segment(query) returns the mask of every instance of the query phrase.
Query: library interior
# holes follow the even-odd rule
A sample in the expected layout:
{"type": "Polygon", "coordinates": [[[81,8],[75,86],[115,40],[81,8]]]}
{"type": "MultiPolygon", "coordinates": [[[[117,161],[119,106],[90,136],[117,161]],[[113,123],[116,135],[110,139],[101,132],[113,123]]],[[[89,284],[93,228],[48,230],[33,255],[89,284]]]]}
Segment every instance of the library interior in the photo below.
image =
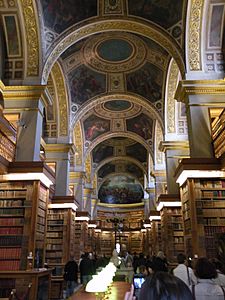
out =
{"type": "MultiPolygon", "coordinates": [[[[73,257],[78,264],[84,253],[89,252],[95,257],[111,257],[115,248],[120,253],[142,254],[146,257],[151,257],[162,251],[171,265],[176,265],[178,253],[183,253],[192,260],[197,257],[218,258],[225,264],[225,26],[225,0],[166,0],[160,1],[110,0],[0,0],[0,299],[22,299],[35,300],[62,299],[65,288],[64,271],[65,264],[73,257]]],[[[127,280],[128,272],[119,268],[117,276],[127,280]]],[[[131,287],[127,283],[122,286],[125,290],[131,287]]],[[[82,294],[77,299],[89,299],[82,294]]]]}

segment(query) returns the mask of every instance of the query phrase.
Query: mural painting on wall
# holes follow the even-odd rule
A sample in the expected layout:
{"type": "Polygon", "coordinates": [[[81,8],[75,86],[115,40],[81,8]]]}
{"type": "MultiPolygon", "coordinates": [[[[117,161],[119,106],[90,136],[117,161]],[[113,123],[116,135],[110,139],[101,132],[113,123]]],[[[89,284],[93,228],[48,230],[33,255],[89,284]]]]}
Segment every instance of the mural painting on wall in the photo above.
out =
{"type": "Polygon", "coordinates": [[[143,114],[140,114],[140,115],[134,118],[126,120],[127,128],[128,131],[131,131],[137,134],[146,140],[148,140],[152,138],[152,131],[153,121],[147,116],[143,114]]]}
{"type": "Polygon", "coordinates": [[[100,200],[100,202],[104,203],[113,204],[128,204],[137,203],[141,202],[141,201],[143,197],[143,190],[140,184],[132,177],[124,175],[115,175],[104,181],[99,190],[99,192],[98,196],[100,200]]]}
{"type": "Polygon", "coordinates": [[[91,98],[97,95],[97,94],[105,92],[106,86],[106,80],[105,75],[95,72],[84,66],[81,66],[69,73],[69,78],[71,89],[71,98],[72,102],[81,105],[86,101],[91,98]]]}
{"type": "Polygon", "coordinates": [[[162,94],[163,74],[162,70],[161,70],[154,65],[150,63],[148,63],[140,69],[132,73],[127,75],[127,90],[134,93],[139,94],[144,97],[148,99],[153,103],[161,99],[162,98],[162,94]]]}
{"type": "Polygon", "coordinates": [[[90,17],[97,15],[97,0],[66,0],[68,1],[62,0],[41,0],[42,7],[43,11],[44,22],[45,26],[46,26],[57,33],[60,33],[70,26],[78,22],[90,17]]]}
{"type": "Polygon", "coordinates": [[[141,162],[146,162],[147,160],[147,151],[144,146],[143,146],[138,143],[133,144],[135,145],[127,146],[126,149],[126,153],[127,155],[132,157],[136,159],[141,162]]]}
{"type": "Polygon", "coordinates": [[[14,16],[6,15],[8,16],[4,16],[4,23],[6,39],[8,56],[10,57],[15,56],[20,56],[21,54],[21,49],[18,31],[17,24],[15,16],[14,16]]]}
{"type": "Polygon", "coordinates": [[[98,163],[103,160],[113,155],[113,148],[114,147],[105,145],[102,143],[100,144],[99,144],[93,149],[92,153],[93,157],[93,161],[94,163],[98,163]]]}
{"type": "Polygon", "coordinates": [[[126,172],[133,174],[131,175],[138,177],[136,178],[140,178],[143,177],[143,173],[141,169],[136,165],[131,163],[130,163],[126,165],[126,172]]]}
{"type": "Polygon", "coordinates": [[[87,118],[84,122],[84,128],[85,136],[86,140],[92,141],[99,136],[109,131],[110,129],[110,120],[103,119],[98,117],[95,115],[91,115],[91,116],[87,118]]]}
{"type": "Polygon", "coordinates": [[[99,169],[98,173],[98,177],[104,178],[105,177],[111,173],[115,172],[115,165],[111,163],[108,163],[106,164],[99,169]]]}
{"type": "Polygon", "coordinates": [[[129,12],[129,14],[136,15],[145,18],[154,22],[165,28],[168,28],[175,24],[182,19],[182,9],[184,1],[180,0],[179,1],[175,0],[138,0],[140,1],[134,0],[128,0],[129,12]]]}

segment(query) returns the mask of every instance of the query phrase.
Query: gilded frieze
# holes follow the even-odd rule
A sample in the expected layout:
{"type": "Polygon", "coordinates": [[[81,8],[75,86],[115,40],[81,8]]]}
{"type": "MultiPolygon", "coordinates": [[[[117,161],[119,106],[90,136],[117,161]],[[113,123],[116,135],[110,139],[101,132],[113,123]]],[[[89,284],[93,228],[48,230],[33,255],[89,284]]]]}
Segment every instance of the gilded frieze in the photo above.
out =
{"type": "Polygon", "coordinates": [[[182,56],[182,52],[178,45],[174,43],[173,39],[166,32],[162,31],[158,28],[155,28],[152,24],[151,26],[139,23],[141,22],[132,21],[128,17],[127,20],[123,19],[124,20],[100,20],[96,23],[93,24],[93,19],[92,24],[88,24],[83,28],[76,29],[72,28],[70,29],[70,33],[64,38],[52,49],[50,54],[45,64],[43,71],[43,80],[46,82],[49,73],[54,63],[65,49],[66,49],[81,39],[93,34],[110,30],[115,31],[119,30],[127,32],[131,32],[145,36],[150,38],[156,42],[164,47],[171,55],[176,61],[182,75],[184,74],[184,64],[182,56]]]}
{"type": "Polygon", "coordinates": [[[55,80],[56,87],[58,99],[59,115],[60,122],[59,133],[60,136],[66,136],[68,133],[68,110],[67,103],[68,99],[65,86],[64,79],[62,72],[58,64],[55,64],[52,69],[52,73],[55,80]]]}
{"type": "Polygon", "coordinates": [[[89,154],[86,159],[85,165],[86,177],[86,183],[91,183],[91,158],[90,154],[89,154]]]}
{"type": "Polygon", "coordinates": [[[205,0],[192,0],[190,13],[189,30],[189,37],[188,44],[189,54],[188,52],[189,58],[189,62],[190,70],[192,71],[196,71],[201,70],[201,30],[202,12],[204,1],[205,0]]]}
{"type": "Polygon", "coordinates": [[[155,156],[156,162],[158,164],[163,164],[164,160],[163,159],[163,154],[160,150],[159,152],[158,146],[159,147],[161,141],[163,141],[163,133],[161,128],[158,123],[156,123],[156,127],[155,132],[156,130],[155,137],[156,135],[155,144],[156,142],[155,147],[155,154],[156,152],[155,156]]]}
{"type": "Polygon", "coordinates": [[[82,165],[83,149],[83,142],[81,130],[80,123],[78,122],[75,127],[74,129],[75,143],[76,150],[75,157],[75,164],[78,165],[82,165]]]}
{"type": "Polygon", "coordinates": [[[179,72],[178,67],[175,61],[173,60],[171,64],[169,76],[168,85],[167,103],[167,132],[170,133],[175,133],[176,130],[175,125],[175,101],[174,96],[177,84],[178,76],[179,72]]]}
{"type": "MultiPolygon", "coordinates": [[[[32,0],[20,0],[22,6],[25,25],[26,36],[27,46],[27,76],[38,76],[39,74],[39,48],[38,33],[38,29],[36,21],[36,17],[32,0]]],[[[47,75],[45,83],[47,81],[47,75]]]]}

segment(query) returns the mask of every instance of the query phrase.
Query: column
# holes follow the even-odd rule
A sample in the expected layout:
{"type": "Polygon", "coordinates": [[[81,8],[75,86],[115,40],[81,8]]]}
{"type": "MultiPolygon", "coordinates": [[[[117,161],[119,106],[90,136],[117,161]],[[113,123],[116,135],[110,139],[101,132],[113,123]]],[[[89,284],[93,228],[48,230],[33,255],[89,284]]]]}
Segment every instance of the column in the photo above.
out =
{"type": "Polygon", "coordinates": [[[188,131],[190,146],[190,156],[193,158],[210,158],[214,157],[214,153],[213,149],[211,131],[211,122],[209,112],[209,108],[224,108],[225,80],[209,80],[205,81],[195,80],[184,80],[179,83],[175,96],[175,100],[176,99],[185,103],[186,107],[188,126],[188,131]]]}
{"type": "Polygon", "coordinates": [[[45,89],[46,87],[41,85],[39,86],[4,86],[2,82],[0,85],[0,92],[2,93],[4,102],[4,113],[19,113],[17,140],[16,150],[15,161],[40,161],[40,146],[42,133],[43,113],[44,107],[52,103],[51,102],[50,98],[45,89]]]}
{"type": "Polygon", "coordinates": [[[56,164],[56,179],[55,192],[55,196],[65,196],[69,195],[69,180],[70,158],[70,153],[74,151],[74,147],[73,144],[46,144],[44,145],[46,157],[46,162],[55,162],[56,164]]]}
{"type": "Polygon", "coordinates": [[[165,153],[166,163],[166,167],[167,187],[167,193],[170,194],[179,194],[179,186],[176,182],[174,175],[175,175],[176,168],[178,167],[179,161],[180,159],[189,157],[189,143],[186,141],[166,141],[160,143],[159,150],[165,153]]]}

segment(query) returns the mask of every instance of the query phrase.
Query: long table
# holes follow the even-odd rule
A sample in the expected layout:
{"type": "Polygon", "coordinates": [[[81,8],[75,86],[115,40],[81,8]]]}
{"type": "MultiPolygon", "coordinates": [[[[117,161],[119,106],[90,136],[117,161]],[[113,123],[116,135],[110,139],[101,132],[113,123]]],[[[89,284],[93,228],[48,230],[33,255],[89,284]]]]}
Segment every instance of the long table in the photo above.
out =
{"type": "MultiPolygon", "coordinates": [[[[130,290],[131,286],[131,284],[127,282],[121,282],[117,281],[119,282],[114,282],[113,281],[110,295],[108,296],[108,300],[124,300],[124,299],[126,292],[130,290]]],[[[75,293],[71,298],[71,300],[96,300],[96,297],[94,293],[90,293],[86,292],[85,291],[83,287],[75,293]]]]}

